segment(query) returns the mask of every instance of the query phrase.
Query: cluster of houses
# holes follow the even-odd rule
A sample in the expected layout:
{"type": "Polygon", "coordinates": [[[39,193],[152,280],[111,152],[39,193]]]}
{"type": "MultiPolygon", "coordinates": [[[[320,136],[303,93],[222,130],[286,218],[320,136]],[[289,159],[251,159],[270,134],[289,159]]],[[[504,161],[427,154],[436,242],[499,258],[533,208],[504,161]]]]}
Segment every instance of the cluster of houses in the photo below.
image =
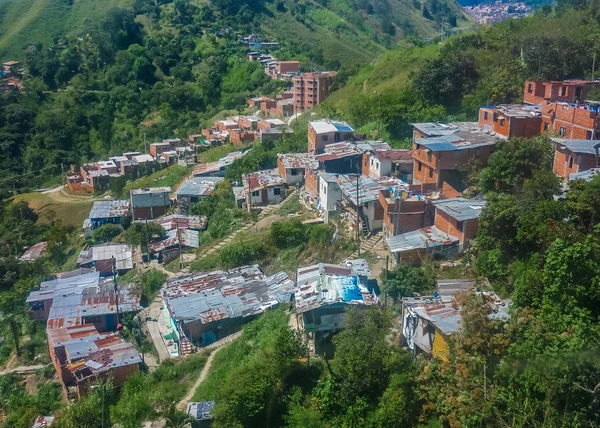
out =
{"type": "Polygon", "coordinates": [[[175,164],[186,166],[191,164],[197,148],[201,146],[199,135],[191,135],[188,142],[183,145],[181,139],[166,139],[161,142],[157,142],[149,144],[149,153],[142,153],[137,151],[124,153],[119,156],[114,156],[104,160],[83,164],[77,173],[74,168],[66,175],[66,185],[72,191],[81,191],[100,192],[109,190],[111,186],[111,179],[122,177],[133,179],[152,174],[168,166],[175,164]]]}
{"type": "Polygon", "coordinates": [[[215,121],[212,128],[202,129],[202,135],[205,139],[206,143],[212,146],[220,145],[230,143],[236,146],[240,146],[257,141],[262,143],[269,142],[275,143],[281,140],[284,135],[294,133],[283,120],[276,118],[262,119],[257,116],[249,115],[251,116],[238,115],[240,116],[230,116],[225,119],[215,121]]]}
{"type": "Polygon", "coordinates": [[[286,91],[273,97],[260,96],[251,98],[247,101],[249,106],[254,109],[258,109],[262,115],[269,117],[273,116],[287,118],[285,117],[290,117],[295,114],[294,99],[293,100],[294,94],[290,91],[286,91]]]}
{"type": "MultiPolygon", "coordinates": [[[[312,72],[300,72],[300,65],[299,61],[279,61],[269,54],[253,51],[248,54],[248,59],[253,62],[260,62],[264,67],[265,73],[273,79],[291,81],[292,85],[291,93],[292,97],[292,104],[294,113],[303,112],[321,103],[330,95],[336,74],[334,71],[312,72]]],[[[288,105],[291,103],[285,102],[280,105],[288,105]]],[[[276,108],[277,104],[270,108],[276,108]]]]}
{"type": "Polygon", "coordinates": [[[186,355],[189,342],[198,346],[206,346],[240,330],[242,326],[264,312],[279,306],[296,307],[295,319],[299,329],[306,334],[309,343],[315,352],[320,352],[333,332],[343,328],[343,312],[350,305],[373,305],[378,303],[377,295],[367,286],[367,279],[370,272],[368,264],[365,260],[351,260],[346,266],[321,264],[298,268],[296,284],[283,271],[267,277],[256,264],[227,270],[219,270],[189,274],[169,278],[161,292],[168,331],[161,333],[177,342],[177,355],[186,355]]]}
{"type": "MultiPolygon", "coordinates": [[[[186,210],[189,205],[189,198],[207,196],[214,190],[215,181],[222,178],[214,179],[210,177],[206,179],[212,185],[201,185],[203,190],[199,192],[195,189],[186,190],[184,186],[175,193],[175,201],[170,198],[171,188],[154,188],[132,189],[130,193],[130,200],[116,200],[96,201],[83,225],[84,237],[90,237],[97,228],[107,224],[125,224],[132,220],[136,222],[150,222],[161,226],[165,231],[165,236],[149,236],[147,240],[148,257],[158,259],[159,263],[167,263],[180,255],[182,251],[199,247],[199,233],[207,228],[207,218],[203,216],[193,216],[180,213],[168,214],[177,207],[177,199],[183,199],[187,202],[182,205],[186,210]],[[198,193],[203,193],[199,196],[189,196],[198,193]]],[[[131,261],[131,248],[123,244],[115,244],[111,243],[92,246],[83,251],[78,259],[78,267],[100,268],[99,256],[109,254],[111,255],[104,260],[131,261]]],[[[133,267],[130,262],[117,269],[121,273],[133,267]]],[[[187,181],[186,185],[191,186],[198,183],[193,179],[187,181]]]]}
{"type": "Polygon", "coordinates": [[[24,70],[20,66],[22,65],[16,61],[8,61],[3,63],[2,71],[1,69],[0,74],[0,91],[5,92],[20,92],[23,90],[22,77],[24,70]]]}

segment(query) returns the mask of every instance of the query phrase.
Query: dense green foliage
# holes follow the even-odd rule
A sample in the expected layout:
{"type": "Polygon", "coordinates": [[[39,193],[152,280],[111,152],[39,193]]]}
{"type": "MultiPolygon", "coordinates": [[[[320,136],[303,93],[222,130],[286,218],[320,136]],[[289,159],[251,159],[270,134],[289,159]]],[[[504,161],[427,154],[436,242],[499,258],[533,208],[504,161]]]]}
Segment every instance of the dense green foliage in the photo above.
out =
{"type": "Polygon", "coordinates": [[[61,389],[60,384],[53,382],[42,384],[36,395],[31,395],[27,393],[24,385],[18,374],[8,374],[0,376],[0,408],[6,416],[2,426],[8,428],[29,428],[37,416],[49,414],[60,407],[61,389]]]}
{"type": "Polygon", "coordinates": [[[578,78],[591,78],[594,54],[600,55],[600,18],[596,1],[575,2],[576,10],[570,9],[567,1],[557,10],[542,10],[530,17],[517,20],[508,20],[489,27],[484,27],[476,33],[450,39],[440,47],[402,47],[379,58],[374,65],[365,66],[356,76],[349,77],[346,86],[327,100],[319,109],[330,115],[346,119],[365,132],[373,132],[380,123],[380,135],[395,142],[411,136],[410,122],[452,119],[474,121],[481,105],[522,101],[525,78],[557,79],[578,78]]]}
{"type": "Polygon", "coordinates": [[[403,297],[411,297],[416,293],[420,295],[426,295],[430,294],[434,291],[436,286],[435,279],[426,273],[422,269],[400,264],[392,270],[383,274],[383,279],[381,287],[383,291],[393,299],[397,301],[403,297]]]}

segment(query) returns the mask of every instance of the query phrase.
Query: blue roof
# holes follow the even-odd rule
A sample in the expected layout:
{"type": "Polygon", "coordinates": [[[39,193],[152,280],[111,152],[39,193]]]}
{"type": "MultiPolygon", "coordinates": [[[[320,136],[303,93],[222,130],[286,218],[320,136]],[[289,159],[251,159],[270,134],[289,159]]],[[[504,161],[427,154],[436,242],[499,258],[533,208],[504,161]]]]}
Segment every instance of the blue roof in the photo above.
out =
{"type": "Polygon", "coordinates": [[[343,132],[353,132],[353,128],[352,128],[346,124],[342,125],[340,125],[336,124],[335,127],[336,127],[338,131],[343,132]]]}

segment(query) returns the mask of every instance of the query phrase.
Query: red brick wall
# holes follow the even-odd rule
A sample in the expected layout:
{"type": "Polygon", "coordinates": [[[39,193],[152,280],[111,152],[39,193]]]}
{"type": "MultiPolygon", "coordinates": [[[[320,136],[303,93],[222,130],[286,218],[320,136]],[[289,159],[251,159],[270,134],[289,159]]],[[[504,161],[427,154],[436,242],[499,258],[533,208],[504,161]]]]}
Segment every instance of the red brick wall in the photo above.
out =
{"type": "MultiPolygon", "coordinates": [[[[529,138],[534,137],[540,134],[541,118],[537,117],[528,117],[526,118],[510,118],[507,122],[509,125],[508,136],[512,138],[513,137],[518,137],[529,138]]],[[[497,122],[499,125],[500,121],[497,122]]]]}
{"type": "Polygon", "coordinates": [[[486,124],[492,128],[494,127],[493,117],[494,109],[490,108],[480,108],[479,113],[478,127],[482,130],[486,124]],[[486,116],[486,112],[487,114],[487,119],[486,116]]]}
{"type": "Polygon", "coordinates": [[[437,228],[446,233],[458,239],[462,245],[464,238],[462,231],[458,227],[458,222],[447,214],[438,209],[436,211],[434,224],[437,228]]]}
{"type": "Polygon", "coordinates": [[[308,126],[308,153],[315,154],[316,154],[316,141],[317,137],[316,133],[310,124],[308,126]]]}
{"type": "Polygon", "coordinates": [[[413,179],[423,184],[431,184],[437,187],[438,174],[436,170],[430,167],[423,163],[421,163],[421,171],[419,171],[419,161],[415,161],[413,172],[413,179]]]}
{"type": "Polygon", "coordinates": [[[287,182],[286,173],[287,171],[283,164],[282,160],[278,157],[277,163],[277,167],[282,178],[287,182]]]}
{"type": "Polygon", "coordinates": [[[455,198],[462,195],[462,194],[455,189],[449,184],[445,181],[444,181],[442,185],[442,187],[440,197],[446,199],[455,198]]]}
{"type": "Polygon", "coordinates": [[[305,178],[305,186],[306,190],[310,195],[312,197],[318,196],[319,191],[318,184],[318,172],[316,171],[307,170],[305,178]]]}
{"type": "Polygon", "coordinates": [[[465,242],[463,242],[463,244],[475,238],[476,236],[478,225],[478,219],[470,219],[472,220],[465,221],[463,224],[464,236],[465,242]]]}

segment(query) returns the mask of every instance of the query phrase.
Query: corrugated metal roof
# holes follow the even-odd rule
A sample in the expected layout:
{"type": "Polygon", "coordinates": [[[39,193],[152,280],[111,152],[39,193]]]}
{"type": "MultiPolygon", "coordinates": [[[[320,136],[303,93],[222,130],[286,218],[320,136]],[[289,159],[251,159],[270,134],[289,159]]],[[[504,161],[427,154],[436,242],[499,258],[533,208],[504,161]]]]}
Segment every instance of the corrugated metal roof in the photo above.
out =
{"type": "Polygon", "coordinates": [[[20,261],[25,262],[29,262],[37,260],[45,251],[47,246],[47,242],[43,241],[32,246],[24,252],[24,254],[20,257],[20,261]]]}
{"type": "Polygon", "coordinates": [[[581,180],[590,181],[596,177],[598,175],[600,175],[600,168],[592,168],[592,169],[575,173],[569,174],[569,181],[581,179],[581,180]]]}
{"type": "Polygon", "coordinates": [[[308,153],[289,153],[285,154],[278,154],[278,158],[280,159],[282,164],[285,169],[295,168],[299,168],[318,169],[319,164],[315,157],[308,153]]]}
{"type": "Polygon", "coordinates": [[[217,184],[225,178],[219,177],[194,177],[189,179],[177,190],[176,195],[179,196],[189,196],[194,197],[207,196],[212,194],[217,184]]]}
{"type": "Polygon", "coordinates": [[[100,261],[109,261],[114,257],[116,261],[116,270],[128,270],[133,268],[133,262],[132,249],[128,245],[119,243],[109,243],[94,245],[89,247],[85,250],[81,251],[77,261],[78,266],[100,261]]]}
{"type": "Polygon", "coordinates": [[[453,198],[434,202],[436,209],[439,209],[458,221],[474,219],[479,217],[483,208],[485,205],[485,201],[472,200],[461,198],[453,198]]]}
{"type": "Polygon", "coordinates": [[[360,278],[365,272],[365,266],[368,271],[368,263],[364,260],[350,261],[347,266],[320,263],[320,264],[299,268],[297,274],[297,287],[295,291],[296,309],[297,313],[303,313],[323,306],[337,304],[351,304],[370,305],[378,302],[377,296],[373,293],[362,283],[360,278]]]}
{"type": "Polygon", "coordinates": [[[285,180],[279,175],[279,171],[276,169],[272,169],[268,170],[264,170],[241,176],[244,185],[244,189],[248,189],[253,190],[265,188],[274,187],[285,186],[285,180]]]}
{"type": "Polygon", "coordinates": [[[379,191],[392,188],[399,192],[408,191],[408,184],[399,179],[390,177],[383,177],[375,180],[363,174],[360,177],[358,185],[358,201],[357,198],[357,175],[340,174],[337,179],[337,183],[341,190],[344,197],[352,202],[356,206],[358,203],[363,204],[378,200],[379,191]]]}
{"type": "Polygon", "coordinates": [[[600,141],[596,140],[565,139],[559,138],[552,138],[552,141],[565,148],[575,153],[586,154],[591,154],[595,155],[596,151],[594,147],[597,145],[600,145],[600,141]]]}
{"type": "Polygon", "coordinates": [[[95,201],[89,215],[89,219],[101,219],[117,217],[123,217],[129,214],[130,200],[112,200],[110,201],[95,201]]]}
{"type": "Polygon", "coordinates": [[[172,229],[167,232],[165,239],[157,242],[152,242],[148,244],[148,249],[150,253],[165,251],[165,249],[177,247],[181,244],[182,247],[189,248],[199,248],[199,231],[183,228],[181,229],[172,229]]]}
{"type": "Polygon", "coordinates": [[[154,223],[162,226],[166,231],[177,229],[184,229],[205,230],[207,223],[207,216],[191,216],[179,214],[174,214],[168,216],[162,217],[158,219],[154,220],[154,223]]]}
{"type": "Polygon", "coordinates": [[[454,244],[458,242],[458,239],[441,231],[436,226],[432,226],[409,232],[385,238],[391,253],[398,252],[409,251],[415,249],[428,248],[454,244]]]}
{"type": "Polygon", "coordinates": [[[185,322],[199,321],[205,323],[227,318],[244,317],[261,313],[265,310],[289,301],[295,285],[284,272],[268,277],[261,272],[257,265],[251,265],[225,271],[221,270],[191,274],[167,279],[166,285],[161,291],[164,300],[173,318],[185,322]]]}

